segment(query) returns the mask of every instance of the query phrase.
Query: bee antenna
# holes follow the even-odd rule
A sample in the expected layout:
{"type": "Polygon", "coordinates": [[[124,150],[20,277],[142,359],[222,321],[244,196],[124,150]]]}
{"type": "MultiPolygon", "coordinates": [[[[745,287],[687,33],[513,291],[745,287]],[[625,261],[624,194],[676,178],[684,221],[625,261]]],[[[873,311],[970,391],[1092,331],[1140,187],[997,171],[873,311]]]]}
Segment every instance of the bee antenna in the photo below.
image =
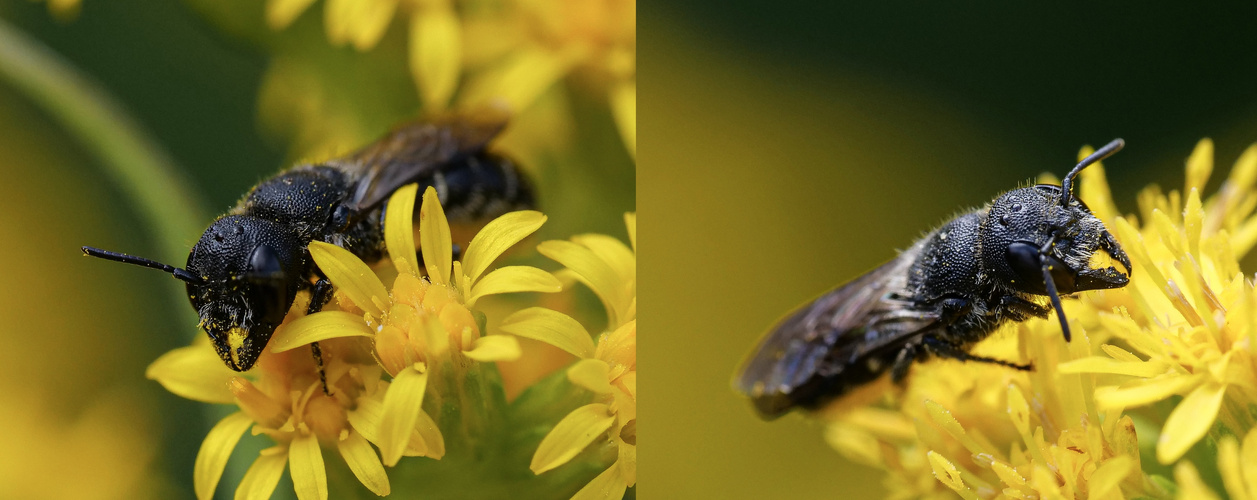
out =
{"type": "Polygon", "coordinates": [[[1045,285],[1052,304],[1057,314],[1062,330],[1063,335],[1067,343],[1071,340],[1071,332],[1063,308],[1059,294],[1052,277],[1049,263],[1047,259],[1047,251],[1054,244],[1055,237],[1052,237],[1046,245],[1040,250],[1039,257],[1040,263],[1045,285]]]}
{"type": "Polygon", "coordinates": [[[198,276],[184,269],[179,268],[159,262],[144,258],[121,253],[108,251],[88,246],[80,247],[85,255],[112,261],[136,265],[160,270],[172,274],[175,278],[190,284],[201,284],[205,281],[198,276]]]}
{"type": "Polygon", "coordinates": [[[1108,157],[1122,149],[1125,143],[1123,139],[1117,138],[1085,158],[1065,176],[1062,182],[1062,196],[1061,200],[1063,206],[1068,206],[1071,200],[1072,182],[1075,177],[1085,168],[1108,157]]]}

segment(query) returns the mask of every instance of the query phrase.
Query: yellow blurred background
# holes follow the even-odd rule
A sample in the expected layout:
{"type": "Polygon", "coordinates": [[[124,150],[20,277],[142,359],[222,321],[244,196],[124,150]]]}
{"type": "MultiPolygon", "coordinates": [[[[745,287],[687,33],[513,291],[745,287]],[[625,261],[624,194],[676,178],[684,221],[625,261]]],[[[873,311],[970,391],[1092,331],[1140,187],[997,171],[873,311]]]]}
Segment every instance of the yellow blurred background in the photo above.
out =
{"type": "Polygon", "coordinates": [[[1230,5],[1197,10],[1165,3],[1129,9],[1055,6],[807,2],[714,2],[684,0],[642,7],[643,75],[640,203],[645,249],[641,259],[645,324],[663,339],[641,343],[647,393],[643,435],[663,447],[644,447],[641,468],[645,494],[671,498],[877,498],[883,495],[882,473],[849,462],[825,444],[820,426],[796,414],[765,424],[730,386],[732,375],[762,335],[782,314],[888,260],[931,228],[1047,171],[1061,177],[1075,162],[1079,147],[1125,137],[1128,147],[1105,164],[1120,209],[1134,211],[1134,192],[1151,182],[1180,186],[1182,162],[1202,136],[1216,140],[1218,169],[1223,172],[1257,136],[1256,46],[1234,19],[1253,14],[1252,6],[1230,5]]]}

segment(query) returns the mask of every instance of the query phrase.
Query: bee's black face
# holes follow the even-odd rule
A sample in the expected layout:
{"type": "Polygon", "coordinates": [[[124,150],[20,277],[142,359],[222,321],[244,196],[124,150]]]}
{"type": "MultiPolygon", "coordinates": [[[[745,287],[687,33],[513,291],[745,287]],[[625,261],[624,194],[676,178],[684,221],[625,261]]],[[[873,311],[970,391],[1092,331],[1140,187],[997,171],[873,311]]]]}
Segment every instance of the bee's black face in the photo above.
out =
{"type": "Polygon", "coordinates": [[[1061,206],[1061,188],[1051,185],[1041,185],[1012,191],[1000,197],[990,208],[987,224],[992,248],[984,248],[984,256],[995,273],[1024,292],[1042,295],[1048,294],[1042,268],[1046,264],[1056,288],[1060,293],[1066,294],[1089,290],[1119,288],[1128,284],[1131,267],[1128,257],[1099,219],[1078,198],[1071,199],[1069,206],[1061,206]],[[1116,261],[1124,267],[1124,273],[1111,266],[1095,267],[1097,260],[1116,261]]]}
{"type": "Polygon", "coordinates": [[[252,367],[277,327],[283,320],[300,284],[302,255],[299,246],[283,227],[259,218],[244,216],[227,216],[217,220],[204,234],[189,257],[187,269],[201,277],[204,282],[188,285],[189,296],[201,319],[201,323],[224,362],[233,370],[244,371],[252,367]]]}

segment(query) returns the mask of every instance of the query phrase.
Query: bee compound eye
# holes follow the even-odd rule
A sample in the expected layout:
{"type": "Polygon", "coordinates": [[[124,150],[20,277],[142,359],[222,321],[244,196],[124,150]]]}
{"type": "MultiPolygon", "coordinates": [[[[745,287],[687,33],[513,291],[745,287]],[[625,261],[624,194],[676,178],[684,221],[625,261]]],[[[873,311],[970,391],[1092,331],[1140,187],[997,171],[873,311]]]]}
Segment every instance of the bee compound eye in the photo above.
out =
{"type": "Polygon", "coordinates": [[[1007,214],[1003,214],[999,216],[998,220],[999,224],[1003,226],[1007,226],[1009,223],[1009,217],[1007,214]]]}
{"type": "Polygon", "coordinates": [[[248,273],[250,277],[259,278],[266,281],[272,280],[278,275],[282,273],[282,264],[277,252],[270,245],[260,245],[255,248],[250,257],[250,268],[248,273]]]}
{"type": "Polygon", "coordinates": [[[1007,263],[1016,276],[1017,280],[1027,283],[1041,282],[1041,266],[1038,248],[1034,245],[1026,242],[1018,241],[1009,245],[1006,256],[1007,263]]]}

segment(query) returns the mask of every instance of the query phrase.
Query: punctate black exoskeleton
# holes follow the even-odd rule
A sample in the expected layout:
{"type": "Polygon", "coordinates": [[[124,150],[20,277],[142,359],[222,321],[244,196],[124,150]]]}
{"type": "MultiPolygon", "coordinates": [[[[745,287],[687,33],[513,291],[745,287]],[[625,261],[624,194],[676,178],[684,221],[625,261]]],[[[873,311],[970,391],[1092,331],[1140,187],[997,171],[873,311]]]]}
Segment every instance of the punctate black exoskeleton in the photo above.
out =
{"type": "MultiPolygon", "coordinates": [[[[505,122],[495,117],[454,116],[402,126],[372,145],[346,157],[315,164],[298,165],[258,184],[229,212],[214,221],[193,248],[183,269],[151,260],[85,246],[82,251],[91,256],[163,270],[186,283],[189,298],[221,359],[233,370],[244,371],[252,367],[292,305],[299,290],[313,290],[308,313],[319,311],[331,297],[331,285],[307,252],[309,243],[318,240],[344,247],[368,263],[380,259],[384,252],[383,225],[388,196],[401,187],[411,183],[434,187],[452,223],[472,223],[533,205],[532,187],[511,160],[488,151],[487,144],[504,128],[505,122]]],[[[321,367],[321,355],[316,342],[312,347],[321,367]]]]}
{"type": "Polygon", "coordinates": [[[777,324],[748,359],[734,382],[737,389],[750,397],[761,416],[772,420],[796,408],[815,409],[889,372],[893,382],[903,381],[912,363],[933,356],[1001,365],[1027,371],[1031,366],[969,354],[969,348],[1007,322],[1047,317],[1054,307],[1066,342],[1070,339],[1069,325],[1061,307],[1061,296],[1083,291],[1124,287],[1132,270],[1129,258],[1105,226],[1082,201],[1071,195],[1071,183],[1082,169],[1120,150],[1125,143],[1118,138],[1083,160],[1065,176],[1061,186],[1042,184],[1006,192],[988,205],[959,216],[926,235],[893,260],[799,308],[777,324]],[[1121,264],[1125,270],[1089,267],[1098,251],[1121,264]]]}

